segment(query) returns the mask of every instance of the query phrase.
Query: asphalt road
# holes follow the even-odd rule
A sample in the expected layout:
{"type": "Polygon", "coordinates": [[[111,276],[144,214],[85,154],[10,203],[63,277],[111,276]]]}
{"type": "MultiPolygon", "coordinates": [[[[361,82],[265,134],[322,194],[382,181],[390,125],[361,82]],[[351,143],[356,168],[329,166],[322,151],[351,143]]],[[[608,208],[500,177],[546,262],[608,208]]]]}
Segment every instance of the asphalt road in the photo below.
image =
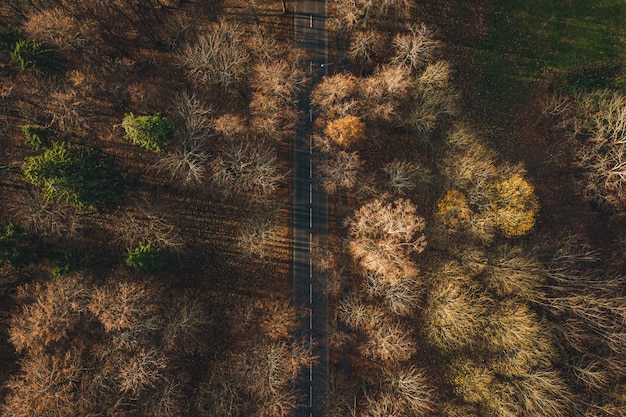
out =
{"type": "Polygon", "coordinates": [[[294,9],[294,37],[297,45],[305,50],[312,81],[310,86],[300,93],[299,108],[301,116],[296,125],[293,152],[294,194],[292,223],[293,237],[293,272],[294,304],[298,312],[299,326],[296,336],[305,339],[317,360],[301,376],[296,383],[295,390],[300,397],[302,406],[295,411],[295,417],[320,417],[328,415],[328,298],[325,287],[325,279],[313,268],[312,253],[314,243],[322,246],[327,242],[328,228],[328,203],[326,194],[316,184],[316,161],[319,157],[311,146],[312,126],[315,116],[311,110],[309,97],[312,86],[319,82],[327,72],[326,0],[295,0],[294,9]]]}

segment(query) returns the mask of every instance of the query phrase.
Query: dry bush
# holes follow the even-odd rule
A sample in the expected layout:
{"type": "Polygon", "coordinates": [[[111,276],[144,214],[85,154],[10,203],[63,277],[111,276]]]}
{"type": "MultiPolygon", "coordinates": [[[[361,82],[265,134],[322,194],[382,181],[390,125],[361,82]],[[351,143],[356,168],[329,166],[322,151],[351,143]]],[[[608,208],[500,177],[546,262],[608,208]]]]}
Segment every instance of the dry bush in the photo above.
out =
{"type": "Polygon", "coordinates": [[[50,121],[49,125],[53,127],[60,132],[75,134],[85,134],[91,130],[90,124],[93,118],[90,99],[84,94],[84,90],[80,90],[65,86],[60,86],[49,93],[45,107],[47,115],[50,121]]]}
{"type": "Polygon", "coordinates": [[[352,33],[350,45],[348,52],[348,57],[353,61],[362,61],[369,62],[380,53],[382,47],[383,41],[380,33],[374,30],[357,30],[352,33]]]}
{"type": "Polygon", "coordinates": [[[389,122],[400,122],[400,108],[409,102],[412,83],[412,78],[409,70],[402,66],[384,66],[377,69],[374,74],[362,80],[359,92],[362,104],[363,117],[367,120],[381,120],[389,122]]]}
{"type": "Polygon", "coordinates": [[[317,84],[311,94],[311,104],[325,115],[328,119],[336,119],[350,115],[358,114],[358,110],[357,91],[359,83],[356,77],[348,73],[340,73],[329,77],[325,77],[321,83],[317,84]]]}
{"type": "Polygon", "coordinates": [[[520,173],[514,172],[510,174],[505,173],[496,181],[490,186],[490,195],[488,201],[490,211],[493,212],[495,226],[507,237],[516,237],[526,235],[534,226],[539,206],[538,200],[534,192],[534,187],[525,180],[520,173]]]}
{"type": "Polygon", "coordinates": [[[395,50],[395,55],[392,60],[392,64],[405,66],[413,70],[421,68],[430,62],[437,44],[432,38],[432,32],[423,24],[419,25],[415,24],[410,24],[406,26],[406,32],[397,34],[394,39],[393,43],[395,50]]]}
{"type": "Polygon", "coordinates": [[[252,143],[252,140],[239,143],[234,142],[225,144],[216,157],[209,163],[212,173],[212,182],[220,193],[225,197],[238,197],[250,202],[266,202],[289,174],[281,169],[279,161],[272,148],[262,143],[252,143]]]}
{"type": "Polygon", "coordinates": [[[458,190],[453,189],[446,192],[446,194],[438,201],[436,215],[441,221],[445,227],[455,230],[466,226],[470,220],[472,215],[472,211],[469,207],[466,196],[458,190]]]}
{"type": "Polygon", "coordinates": [[[251,57],[243,29],[239,25],[222,21],[210,28],[206,34],[200,37],[196,44],[186,46],[180,57],[181,63],[187,68],[189,77],[200,84],[218,84],[224,87],[239,84],[246,78],[251,57]]]}
{"type": "Polygon", "coordinates": [[[270,215],[256,219],[252,218],[242,224],[238,236],[238,246],[241,250],[242,257],[256,257],[266,260],[270,260],[272,253],[276,252],[276,248],[284,238],[283,235],[282,226],[275,220],[273,215],[270,215]]]}
{"type": "Polygon", "coordinates": [[[28,191],[19,195],[13,203],[12,211],[15,219],[27,232],[43,236],[60,236],[73,237],[84,227],[82,217],[87,214],[79,211],[77,207],[69,204],[47,200],[42,193],[36,190],[28,191]]]}
{"type": "Polygon", "coordinates": [[[25,31],[29,34],[29,38],[45,41],[53,45],[62,50],[68,51],[69,50],[80,51],[84,49],[87,43],[87,39],[85,39],[80,22],[69,14],[64,12],[62,8],[59,7],[43,10],[30,14],[25,25],[25,31]]]}
{"type": "Polygon", "coordinates": [[[320,165],[319,170],[323,177],[322,184],[325,190],[329,194],[335,194],[341,191],[348,191],[352,189],[356,186],[360,171],[363,165],[360,160],[357,152],[347,152],[342,150],[332,154],[329,158],[324,160],[320,165]]]}
{"type": "Polygon", "coordinates": [[[426,340],[435,347],[446,352],[473,346],[479,341],[486,325],[487,315],[492,303],[488,296],[470,284],[469,279],[462,267],[456,263],[452,262],[446,264],[436,272],[437,280],[427,295],[426,304],[422,313],[423,329],[426,340]]]}
{"type": "Polygon", "coordinates": [[[117,239],[126,247],[135,247],[140,244],[149,244],[159,248],[171,250],[179,250],[183,245],[178,228],[170,223],[164,214],[160,214],[167,209],[146,201],[140,201],[135,206],[134,210],[128,209],[123,217],[117,220],[119,225],[116,228],[117,239]]]}
{"type": "Polygon", "coordinates": [[[398,199],[391,203],[386,203],[378,198],[364,205],[354,213],[353,218],[347,219],[346,224],[349,229],[349,247],[352,254],[359,262],[364,271],[372,271],[382,278],[384,283],[393,284],[416,275],[415,268],[410,260],[410,255],[420,253],[426,248],[426,239],[423,233],[425,222],[423,218],[417,215],[417,208],[407,199],[398,199]]]}
{"type": "Polygon", "coordinates": [[[32,351],[39,352],[63,341],[82,319],[90,296],[90,290],[79,277],[65,276],[46,283],[37,283],[31,287],[27,286],[20,289],[21,297],[34,297],[33,302],[22,307],[22,311],[11,319],[9,333],[9,339],[18,352],[32,351]]]}

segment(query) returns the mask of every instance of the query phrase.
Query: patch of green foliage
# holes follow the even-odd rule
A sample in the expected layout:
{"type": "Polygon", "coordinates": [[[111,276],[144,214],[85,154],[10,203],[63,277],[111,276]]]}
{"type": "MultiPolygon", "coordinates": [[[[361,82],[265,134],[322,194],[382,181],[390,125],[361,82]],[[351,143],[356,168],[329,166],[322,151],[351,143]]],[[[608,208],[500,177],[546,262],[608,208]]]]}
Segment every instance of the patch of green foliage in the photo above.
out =
{"type": "Polygon", "coordinates": [[[125,138],[146,149],[160,152],[172,141],[175,132],[173,124],[167,118],[157,115],[134,116],[131,112],[125,116],[123,120],[122,125],[126,132],[125,138]]]}
{"type": "Polygon", "coordinates": [[[42,188],[45,196],[48,200],[55,200],[62,201],[82,207],[90,207],[99,208],[103,206],[110,206],[122,197],[120,175],[112,169],[110,159],[97,148],[71,147],[62,142],[56,142],[41,155],[27,158],[22,167],[23,173],[28,181],[42,188]]]}
{"type": "Polygon", "coordinates": [[[32,69],[37,75],[41,75],[58,70],[60,63],[55,51],[51,49],[48,45],[43,42],[22,39],[16,42],[13,50],[10,55],[10,59],[11,63],[19,66],[22,71],[32,69]]]}
{"type": "Polygon", "coordinates": [[[34,150],[39,150],[51,147],[51,138],[55,133],[54,129],[48,127],[44,127],[36,125],[23,125],[22,128],[22,132],[24,133],[26,142],[34,150]]]}
{"type": "Polygon", "coordinates": [[[128,248],[124,258],[126,265],[138,270],[149,272],[159,272],[167,268],[173,260],[172,254],[169,251],[158,248],[149,243],[140,243],[136,248],[128,248]]]}
{"type": "Polygon", "coordinates": [[[0,222],[0,267],[7,265],[18,267],[25,265],[28,261],[30,237],[27,233],[23,231],[11,221],[0,222]]]}
{"type": "Polygon", "coordinates": [[[70,251],[65,252],[57,259],[55,261],[51,272],[54,277],[58,277],[80,270],[87,262],[87,255],[85,251],[74,249],[68,250],[70,251]]]}

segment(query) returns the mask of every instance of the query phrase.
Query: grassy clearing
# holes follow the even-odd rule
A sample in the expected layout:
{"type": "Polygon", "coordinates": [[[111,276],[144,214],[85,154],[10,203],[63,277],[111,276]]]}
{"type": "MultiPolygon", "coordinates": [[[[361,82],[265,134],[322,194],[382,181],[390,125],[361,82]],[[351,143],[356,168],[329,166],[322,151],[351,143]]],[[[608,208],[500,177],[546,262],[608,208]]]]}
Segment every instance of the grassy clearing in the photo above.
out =
{"type": "Polygon", "coordinates": [[[492,0],[487,7],[485,20],[487,31],[472,50],[478,66],[477,77],[470,87],[470,96],[479,106],[476,110],[481,120],[492,118],[492,123],[505,128],[513,110],[534,91],[537,83],[555,81],[569,89],[587,89],[597,87],[626,88],[626,77],[624,73],[626,38],[626,4],[621,0],[604,0],[593,2],[585,0],[532,0],[524,1],[492,0]]]}

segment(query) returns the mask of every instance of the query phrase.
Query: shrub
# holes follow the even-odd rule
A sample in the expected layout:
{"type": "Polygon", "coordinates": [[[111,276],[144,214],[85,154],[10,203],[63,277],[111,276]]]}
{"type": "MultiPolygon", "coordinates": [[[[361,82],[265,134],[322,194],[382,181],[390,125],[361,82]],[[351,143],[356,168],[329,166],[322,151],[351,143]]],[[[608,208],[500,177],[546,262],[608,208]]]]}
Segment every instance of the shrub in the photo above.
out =
{"type": "Polygon", "coordinates": [[[136,248],[128,248],[125,257],[125,264],[136,269],[151,272],[158,272],[166,268],[171,259],[170,254],[166,251],[158,248],[149,243],[145,244],[141,242],[136,248]]]}
{"type": "Polygon", "coordinates": [[[171,142],[174,136],[174,126],[168,119],[159,115],[134,116],[131,112],[125,116],[122,123],[122,127],[126,130],[125,138],[146,149],[153,150],[159,152],[163,151],[163,148],[171,142]]]}
{"type": "Polygon", "coordinates": [[[37,75],[41,75],[48,71],[57,70],[59,62],[53,50],[48,47],[45,43],[31,40],[20,40],[16,42],[14,49],[9,56],[12,64],[18,65],[23,72],[31,68],[37,75]]]}
{"type": "Polygon", "coordinates": [[[54,129],[49,127],[45,127],[34,125],[25,125],[21,127],[26,139],[26,143],[32,147],[32,149],[37,151],[43,148],[49,148],[51,144],[50,140],[54,133],[54,129]]]}
{"type": "Polygon", "coordinates": [[[23,173],[28,181],[42,188],[46,199],[64,201],[82,207],[86,206],[95,207],[104,204],[108,205],[118,200],[121,195],[119,176],[111,169],[109,160],[99,149],[91,148],[70,148],[64,143],[54,143],[51,148],[46,150],[43,154],[27,158],[22,167],[23,173]]]}

